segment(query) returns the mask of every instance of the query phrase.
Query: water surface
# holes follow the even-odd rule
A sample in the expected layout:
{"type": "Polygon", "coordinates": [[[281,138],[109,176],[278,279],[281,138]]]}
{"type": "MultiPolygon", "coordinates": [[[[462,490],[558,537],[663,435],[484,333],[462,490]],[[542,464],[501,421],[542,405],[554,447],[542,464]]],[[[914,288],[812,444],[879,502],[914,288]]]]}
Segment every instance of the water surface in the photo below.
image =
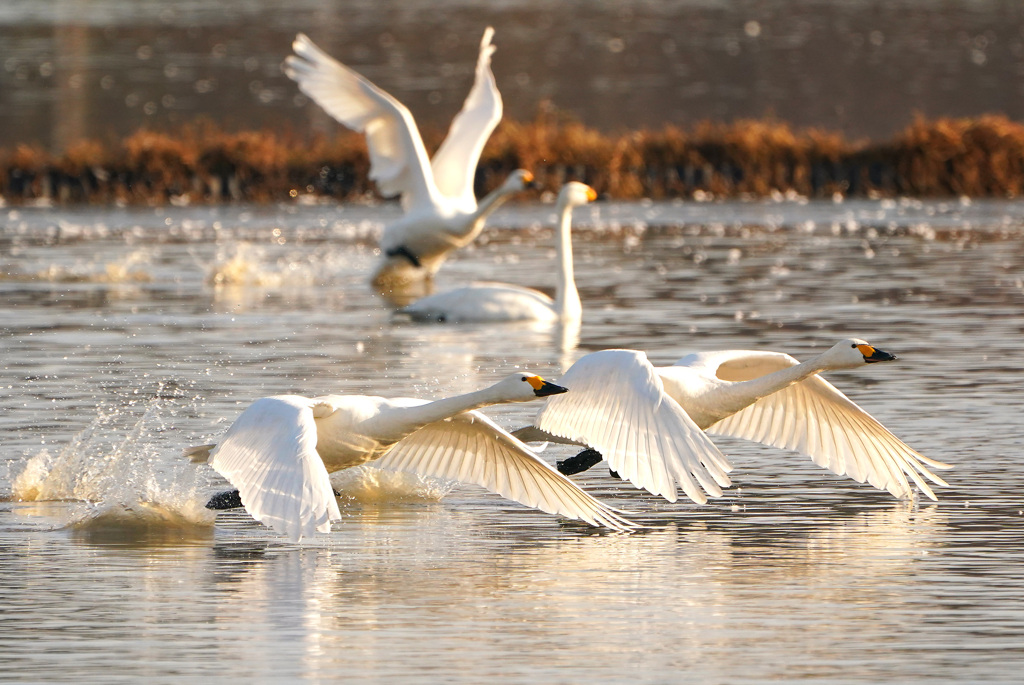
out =
{"type": "MultiPolygon", "coordinates": [[[[867,682],[1015,682],[1024,658],[1021,425],[1024,202],[819,202],[594,204],[576,211],[577,276],[586,312],[578,339],[524,326],[420,326],[392,321],[388,306],[366,283],[380,226],[399,211],[392,205],[118,209],[4,209],[0,229],[0,578],[0,679],[8,681],[173,682],[202,677],[238,682],[358,679],[418,682],[867,682]],[[509,503],[476,489],[359,473],[341,481],[343,521],[330,534],[293,546],[239,512],[211,515],[200,506],[224,481],[179,456],[183,447],[215,440],[249,401],[265,394],[346,392],[435,397],[476,389],[522,367],[553,378],[588,350],[637,347],[662,364],[698,349],[765,348],[805,358],[854,334],[900,356],[898,363],[831,375],[832,382],[923,454],[955,464],[937,501],[904,501],[822,471],[798,455],[739,441],[717,440],[735,466],[733,488],[706,506],[662,501],[611,481],[603,464],[579,478],[591,492],[636,514],[648,528],[634,535],[610,534],[509,503]]],[[[480,277],[552,287],[551,205],[514,205],[499,212],[478,244],[453,258],[438,275],[441,289],[480,277]]],[[[524,405],[487,412],[507,428],[524,424],[535,409],[524,405]]]]}

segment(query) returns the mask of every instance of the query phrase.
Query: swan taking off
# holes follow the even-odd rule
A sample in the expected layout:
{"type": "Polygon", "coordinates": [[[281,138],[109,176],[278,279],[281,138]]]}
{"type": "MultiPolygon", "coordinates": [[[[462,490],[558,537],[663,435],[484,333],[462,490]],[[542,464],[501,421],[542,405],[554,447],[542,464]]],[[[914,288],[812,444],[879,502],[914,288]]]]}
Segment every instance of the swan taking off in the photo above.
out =
{"type": "Polygon", "coordinates": [[[560,191],[556,205],[559,221],[556,234],[557,283],[555,300],[536,290],[502,283],[478,283],[425,297],[398,311],[420,321],[461,322],[536,321],[568,324],[580,322],[582,307],[574,279],[571,237],[571,217],[573,209],[596,199],[596,192],[587,185],[577,182],[568,182],[560,191]]]}
{"type": "Polygon", "coordinates": [[[525,441],[551,439],[582,444],[594,449],[580,454],[564,472],[577,473],[606,458],[610,468],[638,487],[676,501],[676,480],[693,501],[704,504],[707,495],[721,496],[721,486],[729,485],[729,465],[706,433],[743,438],[809,455],[817,465],[901,497],[912,495],[911,480],[928,498],[937,499],[923,477],[939,485],[947,484],[927,468],[952,468],[915,452],[818,374],[824,371],[861,368],[868,364],[896,360],[895,356],[875,348],[860,339],[846,339],[817,356],[802,363],[783,353],[735,350],[690,354],[669,367],[653,367],[641,351],[608,349],[581,357],[559,381],[571,390],[565,397],[552,398],[536,417],[535,425],[513,433],[525,441]]]}
{"type": "Polygon", "coordinates": [[[331,522],[342,518],[327,474],[375,460],[376,467],[472,483],[528,506],[619,531],[635,527],[612,508],[591,497],[520,442],[474,409],[494,404],[526,401],[565,392],[564,388],[527,373],[516,373],[485,389],[433,402],[421,399],[331,395],[312,399],[291,395],[267,397],[255,401],[235,421],[217,446],[208,445],[185,450],[196,461],[206,461],[239,490],[241,503],[252,517],[295,541],[318,532],[329,532],[331,522]]]}
{"type": "Polygon", "coordinates": [[[481,231],[486,217],[511,195],[532,186],[534,177],[526,170],[517,170],[498,188],[477,203],[472,186],[482,148],[502,117],[502,102],[490,68],[493,31],[489,26],[482,37],[474,84],[462,108],[432,160],[428,156],[412,114],[400,102],[318,48],[309,38],[300,33],[292,45],[295,55],[287,57],[284,68],[287,75],[298,83],[300,89],[340,123],[366,136],[371,166],[369,175],[384,196],[400,195],[405,216],[386,227],[379,243],[384,257],[374,276],[375,283],[408,280],[410,272],[421,278],[433,276],[451,251],[469,244],[481,231]]]}

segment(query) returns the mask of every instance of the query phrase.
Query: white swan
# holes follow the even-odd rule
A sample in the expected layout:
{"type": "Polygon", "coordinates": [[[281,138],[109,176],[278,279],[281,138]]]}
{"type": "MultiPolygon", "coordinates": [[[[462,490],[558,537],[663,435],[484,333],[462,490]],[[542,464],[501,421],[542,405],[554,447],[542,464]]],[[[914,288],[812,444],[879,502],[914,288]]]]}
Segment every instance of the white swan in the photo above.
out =
{"type": "Polygon", "coordinates": [[[252,403],[234,422],[218,445],[206,445],[185,450],[194,461],[206,461],[239,490],[241,503],[254,518],[295,541],[318,532],[329,532],[331,521],[340,520],[340,512],[327,473],[374,461],[377,467],[473,483],[528,506],[618,530],[634,527],[614,510],[590,496],[532,452],[528,447],[473,409],[493,404],[526,401],[566,391],[530,373],[516,373],[485,389],[433,402],[421,399],[331,395],[312,399],[291,395],[264,397],[252,403]]]}
{"type": "Polygon", "coordinates": [[[525,441],[548,439],[586,444],[601,454],[583,452],[561,471],[575,474],[606,458],[610,468],[637,486],[676,501],[674,475],[690,499],[703,504],[707,497],[692,483],[695,479],[712,497],[721,495],[720,486],[728,485],[729,465],[703,432],[738,437],[804,453],[818,465],[903,498],[912,494],[911,480],[931,499],[937,498],[922,476],[939,485],[947,484],[926,467],[952,468],[915,452],[818,374],[823,371],[860,368],[867,364],[897,359],[859,339],[845,339],[820,355],[801,363],[783,353],[734,350],[690,354],[669,367],[653,367],[641,351],[609,350],[588,354],[576,362],[559,381],[571,390],[566,396],[551,399],[535,419],[535,425],[513,433],[525,441]]]}
{"type": "Polygon", "coordinates": [[[571,237],[571,215],[574,208],[596,199],[596,192],[587,185],[577,182],[568,182],[559,192],[556,207],[560,219],[556,234],[557,279],[555,300],[540,291],[508,284],[482,282],[425,297],[397,311],[419,321],[457,322],[541,321],[566,324],[581,321],[582,307],[574,279],[571,237]]]}
{"type": "Polygon", "coordinates": [[[474,85],[433,160],[429,159],[416,124],[409,110],[393,97],[322,51],[307,37],[300,33],[292,45],[296,54],[286,58],[285,73],[298,83],[300,89],[340,123],[366,135],[371,165],[369,174],[385,197],[400,194],[405,216],[386,227],[379,242],[384,257],[374,276],[374,282],[385,283],[392,279],[405,280],[413,270],[423,277],[433,276],[451,251],[469,244],[481,231],[486,217],[511,195],[532,186],[533,178],[529,171],[517,170],[498,188],[477,203],[473,190],[474,175],[482,149],[502,116],[502,102],[490,68],[493,28],[487,27],[481,43],[474,85]]]}

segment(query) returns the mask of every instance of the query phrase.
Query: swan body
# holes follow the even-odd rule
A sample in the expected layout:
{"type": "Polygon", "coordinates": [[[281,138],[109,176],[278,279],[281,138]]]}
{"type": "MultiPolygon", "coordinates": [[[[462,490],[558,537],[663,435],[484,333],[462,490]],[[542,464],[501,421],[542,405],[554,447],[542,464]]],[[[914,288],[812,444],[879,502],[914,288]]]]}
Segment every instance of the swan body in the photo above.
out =
{"type": "Polygon", "coordinates": [[[260,398],[242,412],[218,445],[192,448],[186,452],[196,461],[206,461],[238,489],[242,504],[253,517],[295,541],[318,532],[330,532],[331,522],[342,518],[327,474],[373,461],[375,466],[474,483],[527,506],[623,531],[633,526],[613,509],[592,498],[529,449],[474,409],[491,404],[526,401],[562,392],[566,389],[527,373],[516,373],[485,389],[455,397],[433,401],[411,398],[330,395],[311,399],[290,394],[260,398]]]}
{"type": "MultiPolygon", "coordinates": [[[[911,449],[820,375],[824,371],[862,368],[867,364],[895,360],[895,356],[875,348],[861,339],[846,339],[805,363],[783,353],[735,350],[690,354],[669,367],[653,367],[641,351],[606,350],[581,357],[559,381],[572,391],[563,398],[552,398],[537,417],[534,427],[514,432],[525,441],[546,438],[588,445],[602,454],[613,470],[640,487],[675,501],[676,489],[663,475],[667,465],[684,463],[708,495],[719,496],[729,465],[703,432],[742,438],[804,453],[818,465],[901,497],[912,496],[912,483],[931,499],[937,498],[925,479],[942,486],[947,484],[927,468],[951,468],[946,464],[932,460],[911,449]]],[[[686,494],[697,503],[706,501],[705,494],[682,481],[686,494]]]]}
{"type": "Polygon", "coordinates": [[[473,87],[432,161],[428,156],[412,114],[402,103],[317,47],[307,36],[299,33],[292,46],[295,53],[286,59],[284,68],[287,75],[298,83],[300,90],[342,124],[366,136],[370,162],[369,175],[384,196],[400,195],[405,216],[386,227],[380,240],[382,259],[373,279],[380,284],[393,279],[407,279],[411,272],[427,278],[435,273],[451,251],[469,244],[481,231],[486,218],[511,195],[532,186],[533,178],[529,171],[517,170],[498,188],[477,203],[472,186],[481,151],[502,116],[503,105],[491,69],[493,28],[488,27],[482,38],[473,87]]]}
{"type": "Polygon", "coordinates": [[[586,184],[569,181],[560,191],[556,205],[559,221],[556,236],[557,280],[554,300],[540,291],[509,284],[483,282],[424,297],[398,311],[415,320],[445,322],[471,322],[530,321],[570,323],[579,322],[582,314],[582,306],[574,279],[571,237],[571,215],[573,209],[596,199],[596,192],[586,184]]]}

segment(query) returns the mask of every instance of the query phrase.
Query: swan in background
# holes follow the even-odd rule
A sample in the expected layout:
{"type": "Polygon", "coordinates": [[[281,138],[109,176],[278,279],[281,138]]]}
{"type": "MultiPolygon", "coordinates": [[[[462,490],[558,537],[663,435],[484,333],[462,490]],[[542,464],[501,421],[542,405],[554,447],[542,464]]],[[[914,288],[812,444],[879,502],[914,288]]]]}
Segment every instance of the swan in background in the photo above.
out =
{"type": "Polygon", "coordinates": [[[342,518],[327,474],[373,461],[376,467],[473,483],[524,505],[619,531],[635,527],[612,508],[591,497],[524,445],[474,409],[500,403],[522,402],[565,392],[565,388],[528,373],[516,373],[485,389],[431,402],[423,399],[332,395],[310,399],[289,394],[258,399],[241,413],[218,445],[205,445],[185,450],[194,461],[205,461],[237,488],[241,503],[252,517],[295,541],[318,532],[330,532],[331,522],[342,518]]]}
{"type": "Polygon", "coordinates": [[[318,48],[308,37],[300,33],[292,45],[295,54],[287,57],[284,68],[287,75],[298,83],[300,90],[342,124],[365,135],[371,164],[369,175],[384,196],[400,195],[405,216],[385,228],[379,243],[384,257],[373,278],[378,285],[432,277],[451,251],[469,244],[481,231],[486,217],[513,194],[533,186],[532,173],[518,169],[498,188],[477,203],[472,186],[481,151],[502,116],[502,101],[490,69],[493,29],[489,26],[482,37],[474,84],[462,108],[433,159],[429,159],[412,114],[400,102],[318,48]]]}
{"type": "Polygon", "coordinates": [[[509,284],[481,282],[423,298],[397,311],[417,321],[467,322],[535,321],[568,324],[577,323],[581,320],[582,308],[574,278],[571,236],[571,217],[573,209],[596,199],[596,192],[584,183],[570,182],[563,186],[557,198],[556,208],[559,218],[556,236],[557,280],[554,300],[540,291],[509,284]]]}
{"type": "Polygon", "coordinates": [[[692,475],[709,495],[720,496],[718,485],[727,485],[729,465],[703,432],[736,437],[807,454],[817,465],[901,497],[912,496],[911,480],[929,499],[937,498],[923,477],[940,486],[947,484],[927,467],[944,469],[952,466],[927,458],[905,444],[818,374],[824,371],[861,368],[868,364],[896,360],[895,356],[877,349],[861,339],[845,339],[821,354],[802,363],[783,353],[739,350],[694,353],[667,367],[653,367],[641,351],[606,350],[581,357],[560,380],[571,393],[548,401],[532,426],[513,433],[525,441],[550,440],[583,444],[592,448],[559,465],[563,473],[578,473],[605,458],[611,469],[638,486],[675,502],[677,492],[670,475],[676,473],[688,497],[702,504],[707,499],[685,476],[692,475]]]}

